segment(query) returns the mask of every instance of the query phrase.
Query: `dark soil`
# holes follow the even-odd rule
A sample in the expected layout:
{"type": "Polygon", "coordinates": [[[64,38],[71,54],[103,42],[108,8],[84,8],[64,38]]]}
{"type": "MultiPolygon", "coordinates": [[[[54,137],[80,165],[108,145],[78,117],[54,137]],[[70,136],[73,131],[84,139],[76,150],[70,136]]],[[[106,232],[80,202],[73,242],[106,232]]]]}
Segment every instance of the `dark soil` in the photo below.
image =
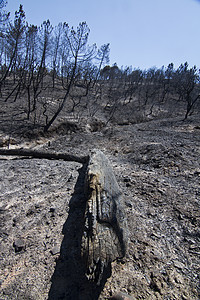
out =
{"type": "Polygon", "coordinates": [[[77,241],[80,236],[84,206],[82,181],[83,171],[79,163],[48,160],[0,157],[0,246],[1,256],[0,285],[1,283],[0,299],[81,299],[108,299],[118,291],[131,295],[133,299],[200,299],[199,281],[200,277],[200,151],[200,126],[198,115],[194,115],[184,122],[179,118],[155,120],[139,124],[107,127],[95,132],[91,132],[83,128],[76,128],[61,135],[55,131],[47,136],[33,137],[6,136],[4,131],[1,131],[1,146],[6,148],[9,143],[11,148],[27,148],[70,153],[83,156],[95,147],[102,150],[110,160],[124,196],[124,209],[128,220],[129,240],[126,258],[112,263],[112,274],[99,286],[84,281],[80,269],[80,265],[76,261],[77,241]],[[91,294],[97,288],[98,292],[91,294]]]}

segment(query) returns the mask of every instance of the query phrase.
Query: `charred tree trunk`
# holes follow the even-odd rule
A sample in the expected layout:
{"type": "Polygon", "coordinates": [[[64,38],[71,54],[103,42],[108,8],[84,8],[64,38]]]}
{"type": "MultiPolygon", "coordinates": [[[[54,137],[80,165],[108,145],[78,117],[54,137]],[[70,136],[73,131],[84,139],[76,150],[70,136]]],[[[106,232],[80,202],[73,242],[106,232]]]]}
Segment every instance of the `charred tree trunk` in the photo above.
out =
{"type": "Polygon", "coordinates": [[[86,274],[87,278],[100,284],[103,275],[104,269],[116,259],[124,257],[126,250],[127,232],[126,219],[124,215],[122,204],[122,196],[111,166],[107,158],[101,151],[95,150],[91,155],[89,161],[85,177],[85,190],[87,202],[85,216],[85,227],[82,239],[82,256],[86,264],[86,274]]]}

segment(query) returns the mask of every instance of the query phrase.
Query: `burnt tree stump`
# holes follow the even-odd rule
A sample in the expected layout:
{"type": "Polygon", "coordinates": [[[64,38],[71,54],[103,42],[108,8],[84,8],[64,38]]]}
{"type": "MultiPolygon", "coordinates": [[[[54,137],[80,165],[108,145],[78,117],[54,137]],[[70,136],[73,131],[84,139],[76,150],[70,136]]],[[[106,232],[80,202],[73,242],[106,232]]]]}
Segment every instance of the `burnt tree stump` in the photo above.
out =
{"type": "Polygon", "coordinates": [[[122,205],[122,196],[110,163],[106,156],[100,150],[94,150],[90,155],[85,177],[85,193],[87,201],[85,216],[85,224],[84,233],[82,239],[82,257],[86,264],[86,275],[89,280],[95,281],[100,285],[104,270],[109,264],[118,258],[125,257],[127,238],[127,231],[126,220],[122,205]]]}

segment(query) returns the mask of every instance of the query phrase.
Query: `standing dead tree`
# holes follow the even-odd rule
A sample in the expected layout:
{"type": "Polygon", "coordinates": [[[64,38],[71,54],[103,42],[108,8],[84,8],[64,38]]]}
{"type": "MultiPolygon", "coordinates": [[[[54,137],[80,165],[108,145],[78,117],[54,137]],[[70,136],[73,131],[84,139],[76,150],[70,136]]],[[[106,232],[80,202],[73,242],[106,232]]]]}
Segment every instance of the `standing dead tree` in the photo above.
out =
{"type": "Polygon", "coordinates": [[[186,62],[185,64],[181,64],[177,70],[173,73],[173,77],[172,77],[174,88],[177,93],[179,97],[179,100],[187,102],[186,103],[186,109],[184,121],[186,119],[193,108],[194,106],[200,98],[200,94],[199,83],[200,79],[199,72],[196,66],[191,67],[190,69],[188,63],[186,62]]]}
{"type": "MultiPolygon", "coordinates": [[[[97,48],[95,44],[91,46],[88,45],[88,39],[90,30],[85,22],[82,23],[81,22],[75,31],[72,26],[71,30],[68,24],[64,23],[62,29],[60,33],[61,56],[62,66],[61,70],[62,78],[62,86],[65,92],[63,97],[59,99],[58,103],[59,103],[57,110],[55,112],[44,127],[44,131],[46,132],[54,122],[63,110],[68,100],[72,100],[73,104],[72,111],[74,112],[74,107],[81,106],[80,103],[83,97],[89,99],[89,94],[93,93],[94,89],[97,85],[102,65],[108,60],[109,44],[102,46],[97,52],[97,48]]],[[[55,68],[56,60],[54,62],[54,70],[55,68]]]]}
{"type": "Polygon", "coordinates": [[[72,87],[76,80],[78,74],[77,73],[79,66],[87,61],[91,61],[94,56],[96,51],[96,45],[89,47],[87,45],[88,37],[89,33],[89,29],[86,23],[84,22],[80,23],[76,32],[73,28],[69,29],[68,23],[64,25],[65,30],[65,34],[64,34],[69,51],[69,55],[67,57],[66,65],[68,65],[68,70],[69,78],[67,75],[67,81],[64,87],[66,91],[64,96],[58,108],[52,117],[49,121],[44,128],[45,133],[57,118],[63,109],[67,100],[72,87]]]}
{"type": "Polygon", "coordinates": [[[10,72],[11,72],[15,75],[15,70],[17,66],[17,62],[19,58],[20,55],[21,57],[20,48],[23,42],[24,33],[25,29],[25,13],[23,9],[22,5],[20,5],[19,9],[20,10],[15,12],[15,16],[14,23],[15,24],[9,23],[9,27],[5,36],[6,43],[7,47],[7,55],[6,53],[7,64],[4,64],[4,71],[0,79],[0,92],[2,87],[2,86],[10,72]]]}

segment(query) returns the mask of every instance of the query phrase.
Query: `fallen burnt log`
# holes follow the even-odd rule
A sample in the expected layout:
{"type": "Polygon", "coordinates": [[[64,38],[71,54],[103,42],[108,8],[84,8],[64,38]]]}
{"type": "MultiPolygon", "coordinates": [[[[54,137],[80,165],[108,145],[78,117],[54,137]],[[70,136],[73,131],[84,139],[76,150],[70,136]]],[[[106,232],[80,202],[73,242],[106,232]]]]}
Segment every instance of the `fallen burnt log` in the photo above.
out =
{"type": "Polygon", "coordinates": [[[125,256],[127,239],[127,231],[126,220],[122,205],[122,196],[110,163],[106,156],[100,150],[96,150],[91,153],[85,177],[85,191],[87,202],[85,216],[85,224],[84,233],[82,239],[82,256],[86,263],[86,274],[89,280],[93,280],[100,284],[104,270],[109,264],[118,258],[121,258],[125,256]]]}
{"type": "Polygon", "coordinates": [[[0,155],[13,156],[18,156],[43,159],[57,160],[72,161],[84,164],[85,163],[88,161],[88,156],[82,156],[84,157],[79,156],[75,156],[67,153],[61,153],[49,152],[41,151],[26,149],[8,149],[0,148],[0,155]]]}

